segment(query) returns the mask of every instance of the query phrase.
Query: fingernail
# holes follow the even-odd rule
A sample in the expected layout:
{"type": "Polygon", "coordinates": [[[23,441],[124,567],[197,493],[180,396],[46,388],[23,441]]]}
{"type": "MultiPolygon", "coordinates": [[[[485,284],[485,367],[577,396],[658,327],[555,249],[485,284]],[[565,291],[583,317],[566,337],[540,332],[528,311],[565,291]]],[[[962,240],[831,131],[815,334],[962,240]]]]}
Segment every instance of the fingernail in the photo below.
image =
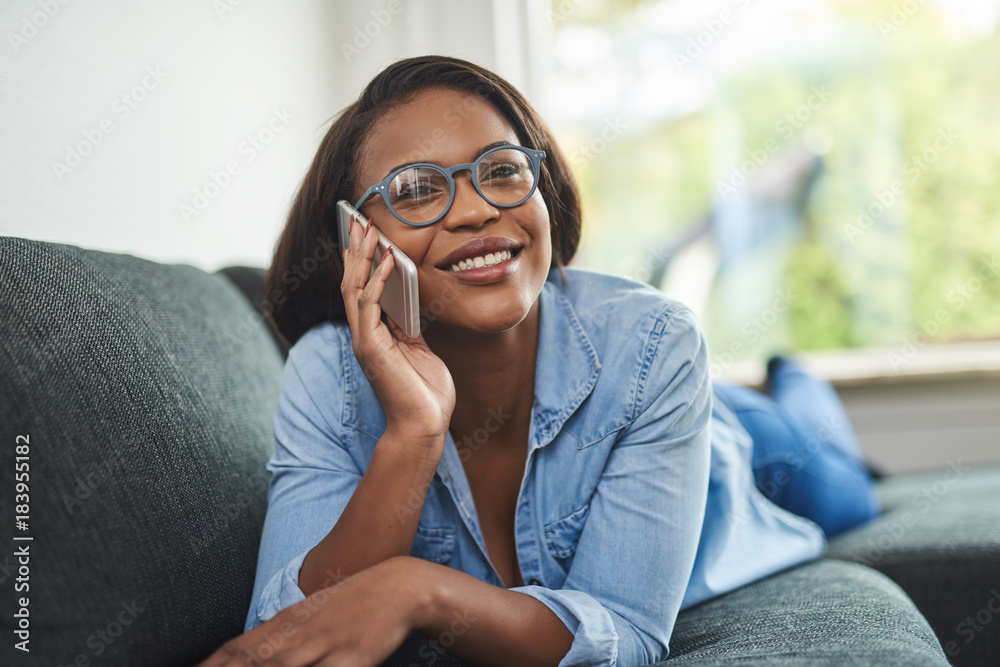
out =
{"type": "Polygon", "coordinates": [[[382,261],[384,261],[389,254],[390,254],[392,247],[388,246],[382,257],[382,261]]]}
{"type": "Polygon", "coordinates": [[[369,219],[367,227],[365,229],[365,234],[363,235],[367,236],[368,231],[372,228],[372,221],[370,220],[369,219]]]}

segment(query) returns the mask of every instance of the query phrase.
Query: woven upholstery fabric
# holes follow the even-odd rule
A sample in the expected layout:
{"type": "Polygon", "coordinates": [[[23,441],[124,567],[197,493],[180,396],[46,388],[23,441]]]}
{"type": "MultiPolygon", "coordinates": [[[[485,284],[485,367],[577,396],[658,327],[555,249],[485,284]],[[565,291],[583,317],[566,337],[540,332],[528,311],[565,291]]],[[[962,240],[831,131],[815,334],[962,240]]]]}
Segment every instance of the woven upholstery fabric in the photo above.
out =
{"type": "Polygon", "coordinates": [[[3,641],[0,664],[189,665],[201,659],[241,631],[252,592],[259,541],[267,504],[267,461],[273,449],[273,420],[283,362],[266,327],[238,328],[253,319],[253,308],[226,278],[190,266],[160,264],[129,256],[9,237],[0,239],[0,455],[2,535],[0,602],[3,641]],[[27,542],[13,543],[14,441],[20,433],[30,436],[30,514],[27,542]],[[13,649],[15,599],[30,595],[31,656],[13,649]],[[30,544],[30,592],[16,593],[11,583],[14,544],[30,544]]]}
{"type": "MultiPolygon", "coordinates": [[[[670,658],[657,664],[666,666],[717,667],[733,664],[762,666],[867,665],[874,667],[925,667],[949,665],[933,632],[905,593],[885,576],[872,569],[857,564],[833,560],[818,560],[790,569],[680,612],[671,641],[670,658]]],[[[440,646],[452,643],[447,636],[435,642],[416,632],[384,663],[382,667],[411,667],[418,665],[462,667],[466,664],[441,651],[440,646]]]]}
{"type": "Polygon", "coordinates": [[[951,469],[885,478],[876,487],[884,511],[876,521],[845,534],[830,542],[827,557],[859,562],[883,572],[904,589],[927,619],[939,638],[950,661],[955,665],[1000,665],[1000,466],[976,468],[956,466],[951,469]]]}
{"type": "MultiPolygon", "coordinates": [[[[259,267],[241,266],[230,266],[219,269],[216,273],[224,275],[240,289],[244,296],[254,307],[261,316],[261,326],[267,327],[280,351],[283,359],[287,359],[287,355],[290,347],[271,325],[270,321],[265,319],[276,304],[264,296],[264,278],[267,270],[259,267]]],[[[246,322],[244,327],[256,326],[255,322],[246,322]]]]}
{"type": "Polygon", "coordinates": [[[818,560],[793,568],[680,612],[671,643],[671,656],[662,665],[686,665],[704,667],[737,664],[745,665],[816,666],[870,665],[874,667],[913,667],[949,665],[930,627],[902,590],[887,577],[865,566],[834,560],[818,560]]]}
{"type": "Polygon", "coordinates": [[[446,650],[453,642],[453,638],[446,634],[433,640],[421,632],[414,632],[398,647],[394,653],[381,663],[380,667],[420,667],[432,665],[436,667],[469,667],[466,663],[450,655],[446,650]]]}

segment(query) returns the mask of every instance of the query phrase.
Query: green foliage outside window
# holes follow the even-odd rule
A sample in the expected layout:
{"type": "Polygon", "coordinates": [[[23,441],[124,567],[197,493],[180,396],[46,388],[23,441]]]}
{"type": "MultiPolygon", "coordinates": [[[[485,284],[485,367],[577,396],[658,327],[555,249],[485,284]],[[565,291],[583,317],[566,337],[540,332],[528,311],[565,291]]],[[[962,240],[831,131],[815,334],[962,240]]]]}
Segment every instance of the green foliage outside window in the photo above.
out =
{"type": "MultiPolygon", "coordinates": [[[[996,337],[1000,334],[1000,40],[994,24],[986,35],[963,31],[938,5],[926,3],[900,21],[897,1],[828,4],[840,27],[836,38],[802,56],[763,60],[715,81],[712,95],[689,113],[661,119],[637,119],[622,108],[626,130],[597,154],[578,151],[610,121],[606,117],[555,123],[584,192],[585,229],[579,264],[646,280],[660,242],[681,236],[724,202],[726,182],[733,169],[764,146],[775,147],[774,157],[802,143],[824,143],[823,166],[795,234],[767,249],[764,257],[735,266],[713,293],[703,320],[713,350],[725,350],[737,342],[743,355],[757,356],[779,349],[813,350],[996,337]],[[776,324],[749,336],[746,313],[759,312],[783,288],[798,296],[776,324]],[[752,307],[732,297],[763,266],[775,276],[752,307]]],[[[651,2],[608,2],[561,16],[556,31],[582,25],[606,32],[615,44],[615,56],[627,65],[636,35],[636,13],[651,2]]]]}

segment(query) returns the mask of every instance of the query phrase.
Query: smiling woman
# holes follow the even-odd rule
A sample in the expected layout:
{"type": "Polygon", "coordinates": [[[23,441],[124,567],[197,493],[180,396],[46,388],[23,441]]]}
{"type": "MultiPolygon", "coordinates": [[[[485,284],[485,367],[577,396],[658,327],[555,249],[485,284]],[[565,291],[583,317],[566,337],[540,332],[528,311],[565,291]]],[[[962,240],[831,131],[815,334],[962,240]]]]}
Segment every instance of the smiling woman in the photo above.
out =
{"type": "Polygon", "coordinates": [[[788,362],[772,365],[773,399],[745,390],[711,386],[704,336],[689,309],[645,284],[568,265],[580,238],[581,218],[576,190],[559,147],[524,98],[501,78],[466,61],[434,56],[396,62],[378,75],[332,125],[298,194],[268,276],[268,293],[283,292],[282,276],[335,234],[335,206],[342,198],[357,203],[370,220],[367,228],[351,224],[349,249],[330,254],[316,274],[288,293],[271,315],[276,327],[291,345],[274,422],[276,449],[267,467],[273,474],[246,634],[230,641],[204,665],[274,659],[284,665],[379,664],[417,630],[437,640],[455,657],[476,664],[638,666],[664,659],[679,610],[821,554],[827,535],[868,520],[876,511],[869,478],[848,428],[827,428],[841,414],[834,395],[788,362]],[[410,338],[378,306],[394,261],[389,251],[373,272],[375,226],[415,264],[426,327],[410,338]]]}

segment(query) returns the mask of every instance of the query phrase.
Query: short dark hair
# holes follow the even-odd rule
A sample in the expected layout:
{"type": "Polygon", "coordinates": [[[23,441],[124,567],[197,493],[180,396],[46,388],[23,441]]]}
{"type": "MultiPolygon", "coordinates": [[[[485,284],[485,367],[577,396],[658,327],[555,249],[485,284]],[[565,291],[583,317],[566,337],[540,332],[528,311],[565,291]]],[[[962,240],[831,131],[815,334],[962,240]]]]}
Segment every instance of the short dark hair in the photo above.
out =
{"type": "Polygon", "coordinates": [[[582,225],[579,195],[568,163],[545,124],[523,96],[510,83],[482,67],[460,59],[440,56],[426,56],[401,60],[387,67],[366,86],[359,99],[341,111],[325,136],[297,194],[275,248],[273,260],[265,278],[265,312],[274,327],[291,346],[316,323],[347,319],[340,287],[344,270],[336,224],[336,203],[342,199],[354,200],[359,152],[376,121],[393,108],[403,104],[425,89],[439,87],[472,93],[497,108],[527,148],[544,150],[547,154],[541,165],[539,189],[549,213],[553,253],[551,268],[562,269],[576,253],[582,225]]]}

